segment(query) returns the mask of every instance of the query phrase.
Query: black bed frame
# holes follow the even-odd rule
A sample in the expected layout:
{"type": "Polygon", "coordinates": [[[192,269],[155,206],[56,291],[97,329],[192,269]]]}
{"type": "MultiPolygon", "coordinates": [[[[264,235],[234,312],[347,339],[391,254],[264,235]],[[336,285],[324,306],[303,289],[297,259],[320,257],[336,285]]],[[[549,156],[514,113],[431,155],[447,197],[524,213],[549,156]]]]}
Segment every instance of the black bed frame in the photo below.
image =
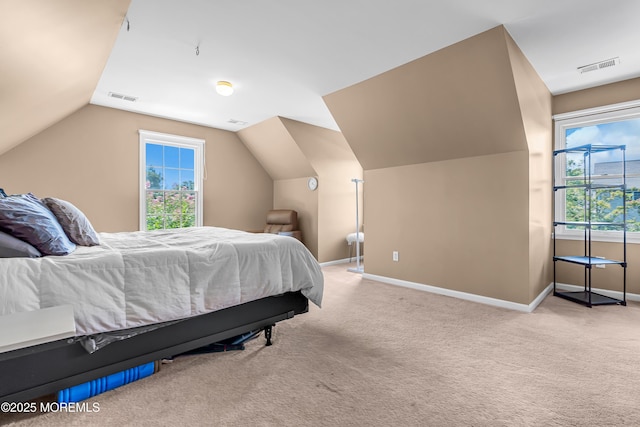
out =
{"type": "Polygon", "coordinates": [[[113,343],[91,354],[87,352],[77,340],[61,340],[7,352],[0,354],[0,402],[20,402],[51,394],[63,389],[153,361],[172,356],[251,331],[265,329],[265,335],[270,345],[271,328],[278,322],[308,311],[308,300],[299,292],[290,292],[281,295],[268,297],[181,321],[113,343]]]}

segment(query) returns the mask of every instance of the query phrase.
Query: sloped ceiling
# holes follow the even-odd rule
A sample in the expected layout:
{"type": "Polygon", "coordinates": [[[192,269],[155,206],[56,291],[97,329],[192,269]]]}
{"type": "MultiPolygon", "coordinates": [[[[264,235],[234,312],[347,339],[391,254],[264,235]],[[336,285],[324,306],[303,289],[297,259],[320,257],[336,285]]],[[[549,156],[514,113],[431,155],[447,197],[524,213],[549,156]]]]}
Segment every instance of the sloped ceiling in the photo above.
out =
{"type": "Polygon", "coordinates": [[[549,152],[551,137],[550,132],[552,128],[550,124],[552,96],[545,84],[509,34],[505,33],[515,88],[517,95],[523,125],[527,138],[528,150],[530,154],[536,153],[540,154],[549,152]]]}
{"type": "Polygon", "coordinates": [[[340,130],[320,97],[362,81],[482,32],[503,24],[551,91],[555,94],[640,76],[640,35],[637,18],[640,14],[640,2],[633,0],[604,1],[600,0],[366,0],[278,1],[132,0],[127,16],[131,24],[122,28],[91,102],[95,104],[235,131],[277,116],[284,117],[335,130],[340,130]],[[621,64],[595,72],[580,74],[575,68],[619,56],[621,64]],[[216,80],[229,80],[237,90],[232,97],[219,97],[214,90],[216,80]],[[135,103],[107,96],[110,91],[138,98],[135,103]]]}
{"type": "Polygon", "coordinates": [[[283,123],[281,117],[274,117],[240,131],[236,133],[242,141],[261,164],[273,180],[292,179],[313,176],[317,174],[309,161],[283,123]]]}
{"type": "Polygon", "coordinates": [[[526,150],[527,144],[506,42],[507,33],[502,25],[367,80],[324,97],[326,103],[361,164],[365,170],[431,162],[459,158],[526,150]]]}
{"type": "Polygon", "coordinates": [[[314,176],[324,176],[329,175],[337,169],[348,167],[357,170],[361,173],[360,165],[344,136],[340,132],[302,122],[281,117],[275,117],[237,132],[238,136],[262,165],[273,180],[293,179],[314,176]]]}
{"type": "MultiPolygon", "coordinates": [[[[331,174],[337,170],[345,168],[345,166],[350,169],[356,168],[361,172],[360,166],[356,158],[344,136],[340,132],[285,118],[279,118],[284,126],[319,176],[324,177],[331,174]]],[[[360,177],[355,175],[351,177],[360,177]]]]}
{"type": "Polygon", "coordinates": [[[60,120],[88,103],[98,82],[129,6],[130,0],[17,0],[0,2],[0,49],[2,55],[0,69],[0,155],[8,150],[60,120]]]}

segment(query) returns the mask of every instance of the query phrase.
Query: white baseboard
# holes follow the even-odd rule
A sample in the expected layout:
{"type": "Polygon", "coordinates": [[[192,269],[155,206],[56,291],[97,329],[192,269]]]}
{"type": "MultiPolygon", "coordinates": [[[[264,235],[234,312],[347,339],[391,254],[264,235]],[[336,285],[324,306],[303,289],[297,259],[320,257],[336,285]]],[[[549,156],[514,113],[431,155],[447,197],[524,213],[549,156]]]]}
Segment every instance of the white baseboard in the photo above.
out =
{"type": "Polygon", "coordinates": [[[389,284],[452,297],[493,306],[529,313],[533,311],[552,290],[553,284],[548,285],[529,305],[483,296],[454,290],[428,285],[375,275],[367,273],[363,273],[363,278],[381,282],[389,284]]]}
{"type": "MultiPolygon", "coordinates": [[[[592,292],[594,292],[606,296],[617,299],[622,300],[623,296],[622,292],[596,288],[592,288],[592,292]]],[[[562,283],[557,283],[556,286],[557,288],[568,291],[583,291],[585,286],[580,286],[562,283]]],[[[626,301],[640,301],[640,294],[636,294],[627,292],[626,295],[626,301]]],[[[553,288],[553,284],[550,284],[551,288],[553,288]]]]}
{"type": "MultiPolygon", "coordinates": [[[[322,267],[331,266],[331,265],[346,264],[351,263],[356,261],[357,260],[356,256],[351,258],[347,258],[331,261],[325,262],[318,264],[322,267]]],[[[363,257],[363,256],[360,257],[362,263],[363,257]]]]}

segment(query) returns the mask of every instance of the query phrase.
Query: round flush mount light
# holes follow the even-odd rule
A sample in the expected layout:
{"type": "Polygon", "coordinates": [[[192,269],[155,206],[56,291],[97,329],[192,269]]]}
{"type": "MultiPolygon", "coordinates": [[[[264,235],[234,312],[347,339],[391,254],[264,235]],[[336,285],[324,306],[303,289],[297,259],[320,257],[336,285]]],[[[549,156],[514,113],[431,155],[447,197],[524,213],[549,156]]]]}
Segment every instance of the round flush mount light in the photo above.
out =
{"type": "Polygon", "coordinates": [[[221,95],[224,96],[230,96],[233,92],[234,91],[233,87],[231,83],[227,81],[218,81],[216,84],[216,92],[221,95]]]}

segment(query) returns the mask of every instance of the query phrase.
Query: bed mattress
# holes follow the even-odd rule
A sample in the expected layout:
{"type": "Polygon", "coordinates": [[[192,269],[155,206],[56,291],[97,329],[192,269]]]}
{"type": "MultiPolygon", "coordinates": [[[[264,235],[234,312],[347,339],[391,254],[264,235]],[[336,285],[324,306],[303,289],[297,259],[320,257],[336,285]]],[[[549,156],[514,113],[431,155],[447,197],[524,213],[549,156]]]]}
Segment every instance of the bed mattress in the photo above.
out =
{"type": "Polygon", "coordinates": [[[268,234],[257,234],[215,227],[195,227],[185,229],[144,232],[100,233],[101,244],[97,246],[79,247],[71,255],[36,258],[20,258],[0,259],[0,315],[29,311],[68,304],[73,306],[77,335],[88,335],[186,318],[290,291],[300,291],[316,305],[321,306],[323,290],[323,275],[316,260],[301,242],[291,237],[268,234]]]}

